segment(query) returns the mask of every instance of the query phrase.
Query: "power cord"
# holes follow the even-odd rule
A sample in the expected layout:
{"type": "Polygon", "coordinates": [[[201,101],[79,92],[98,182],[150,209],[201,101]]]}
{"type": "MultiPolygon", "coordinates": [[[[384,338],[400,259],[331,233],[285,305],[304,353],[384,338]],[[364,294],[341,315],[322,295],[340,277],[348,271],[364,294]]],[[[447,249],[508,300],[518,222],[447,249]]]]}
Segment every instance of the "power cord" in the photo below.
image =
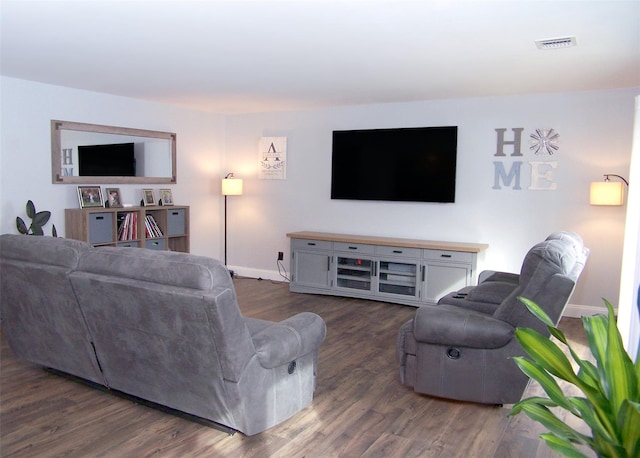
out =
{"type": "Polygon", "coordinates": [[[276,263],[277,261],[278,272],[282,278],[288,282],[290,282],[291,281],[289,277],[282,261],[283,260],[277,260],[276,263]]]}

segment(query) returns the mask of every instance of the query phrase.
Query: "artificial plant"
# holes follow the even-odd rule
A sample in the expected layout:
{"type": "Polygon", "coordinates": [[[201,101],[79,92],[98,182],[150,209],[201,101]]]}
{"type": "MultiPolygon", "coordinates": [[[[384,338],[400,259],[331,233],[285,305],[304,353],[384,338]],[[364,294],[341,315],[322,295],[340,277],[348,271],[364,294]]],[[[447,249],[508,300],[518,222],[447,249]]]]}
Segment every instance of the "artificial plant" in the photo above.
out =
{"type": "Polygon", "coordinates": [[[581,359],[567,341],[562,331],[555,327],[544,311],[536,303],[524,298],[520,298],[530,311],[547,326],[552,336],[567,348],[578,369],[576,373],[570,360],[555,342],[532,329],[518,328],[515,334],[519,342],[531,359],[515,357],[515,362],[526,375],[539,383],[548,397],[532,397],[522,400],[513,406],[511,416],[522,412],[549,430],[540,436],[551,449],[563,455],[571,457],[585,457],[576,444],[584,446],[594,451],[599,457],[623,457],[628,458],[640,456],[640,365],[637,356],[634,364],[623,346],[621,337],[616,324],[612,305],[605,299],[609,316],[599,315],[582,317],[592,359],[595,363],[581,359]],[[558,417],[551,409],[555,407],[564,410],[583,421],[591,429],[591,436],[580,433],[558,417]],[[566,396],[556,379],[564,380],[578,388],[583,396],[566,396]]]}
{"type": "MultiPolygon", "coordinates": [[[[44,235],[43,227],[49,220],[51,215],[51,211],[44,211],[36,212],[35,206],[31,200],[28,200],[26,206],[26,212],[28,217],[32,220],[29,228],[21,217],[16,217],[16,225],[19,233],[29,235],[36,235],[40,236],[44,235]]],[[[52,236],[57,238],[57,231],[54,224],[52,227],[52,236]]]]}

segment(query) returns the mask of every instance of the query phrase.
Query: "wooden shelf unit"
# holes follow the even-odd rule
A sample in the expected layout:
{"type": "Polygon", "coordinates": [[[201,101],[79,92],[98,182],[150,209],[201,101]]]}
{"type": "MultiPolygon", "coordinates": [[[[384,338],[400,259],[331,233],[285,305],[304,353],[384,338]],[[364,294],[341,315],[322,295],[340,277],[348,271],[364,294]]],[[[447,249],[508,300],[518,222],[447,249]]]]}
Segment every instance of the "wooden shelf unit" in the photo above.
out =
{"type": "Polygon", "coordinates": [[[148,206],[140,207],[106,208],[102,207],[81,209],[65,209],[65,237],[87,242],[94,246],[109,246],[136,247],[183,252],[189,252],[189,206],[148,206]]]}

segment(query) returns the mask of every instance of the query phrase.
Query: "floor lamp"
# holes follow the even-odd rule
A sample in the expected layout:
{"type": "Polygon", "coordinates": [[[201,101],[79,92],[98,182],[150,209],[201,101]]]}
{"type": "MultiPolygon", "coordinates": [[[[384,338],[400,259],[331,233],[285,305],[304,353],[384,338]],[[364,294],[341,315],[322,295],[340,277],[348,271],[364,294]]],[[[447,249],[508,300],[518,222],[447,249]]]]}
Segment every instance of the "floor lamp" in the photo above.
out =
{"type": "MultiPolygon", "coordinates": [[[[227,196],[232,195],[242,195],[243,191],[243,180],[234,177],[233,173],[228,173],[222,180],[221,189],[222,195],[224,195],[224,263],[227,267],[227,196]]],[[[230,270],[231,276],[233,276],[233,272],[230,270]]]]}

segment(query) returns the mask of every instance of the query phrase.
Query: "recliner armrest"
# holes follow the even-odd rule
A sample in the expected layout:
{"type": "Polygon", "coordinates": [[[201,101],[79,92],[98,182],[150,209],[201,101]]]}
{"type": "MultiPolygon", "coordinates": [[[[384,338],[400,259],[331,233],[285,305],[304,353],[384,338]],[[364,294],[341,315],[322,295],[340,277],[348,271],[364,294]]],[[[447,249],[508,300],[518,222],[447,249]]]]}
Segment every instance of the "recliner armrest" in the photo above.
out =
{"type": "Polygon", "coordinates": [[[303,312],[266,328],[252,336],[260,364],[267,369],[274,368],[290,362],[317,349],[326,337],[326,324],[320,316],[310,312],[303,312]]]}
{"type": "Polygon", "coordinates": [[[491,316],[473,312],[453,306],[422,306],[417,310],[414,320],[414,338],[419,342],[442,345],[448,345],[475,348],[500,348],[512,340],[515,329],[508,323],[495,319],[491,316]]]}
{"type": "Polygon", "coordinates": [[[508,272],[495,271],[491,270],[485,270],[480,273],[478,277],[478,284],[488,281],[497,281],[504,282],[513,283],[518,286],[519,282],[519,274],[512,273],[508,272]]]}

